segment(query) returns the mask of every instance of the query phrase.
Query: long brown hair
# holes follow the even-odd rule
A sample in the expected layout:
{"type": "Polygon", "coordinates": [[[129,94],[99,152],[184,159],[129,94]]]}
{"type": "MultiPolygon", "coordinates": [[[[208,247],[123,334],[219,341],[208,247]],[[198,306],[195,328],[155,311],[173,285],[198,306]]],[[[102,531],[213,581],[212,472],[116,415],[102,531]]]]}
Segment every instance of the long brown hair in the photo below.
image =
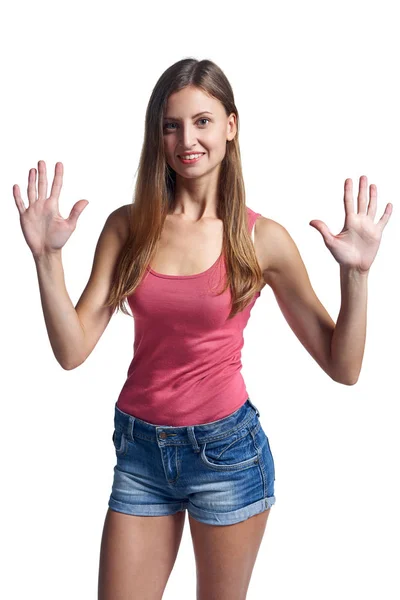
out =
{"type": "Polygon", "coordinates": [[[221,164],[219,176],[217,215],[223,222],[223,255],[225,259],[227,278],[220,295],[230,286],[232,302],[229,318],[233,317],[250,303],[263,284],[263,278],[249,233],[238,135],[239,131],[239,116],[231,86],[223,71],[213,61],[185,58],[170,66],[161,76],[154,87],[146,110],[144,140],[141,152],[133,200],[129,214],[129,235],[118,259],[110,292],[106,305],[131,317],[125,306],[126,297],[132,294],[141,281],[156,251],[166,216],[172,210],[174,203],[176,173],[168,164],[165,157],[163,135],[163,121],[169,95],[188,86],[194,86],[221,102],[228,116],[232,113],[236,114],[237,132],[234,138],[226,143],[226,153],[221,164]]]}

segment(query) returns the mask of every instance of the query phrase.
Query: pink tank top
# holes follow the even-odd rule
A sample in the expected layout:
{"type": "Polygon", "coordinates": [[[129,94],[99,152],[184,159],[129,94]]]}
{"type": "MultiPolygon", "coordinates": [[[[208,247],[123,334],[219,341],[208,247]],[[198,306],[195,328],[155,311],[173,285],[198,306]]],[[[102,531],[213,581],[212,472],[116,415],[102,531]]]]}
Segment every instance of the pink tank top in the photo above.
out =
{"type": "MultiPolygon", "coordinates": [[[[222,253],[215,263],[202,273],[186,276],[165,275],[154,272],[150,267],[137,289],[127,298],[134,320],[134,355],[129,367],[126,380],[117,401],[118,409],[155,425],[185,426],[207,423],[224,418],[237,410],[249,398],[242,374],[241,351],[244,342],[243,333],[249,319],[251,310],[261,292],[256,293],[251,303],[242,311],[229,320],[231,292],[229,288],[221,295],[217,296],[214,291],[219,291],[223,282],[220,278],[225,274],[225,263],[222,253]]],[[[253,232],[254,221],[261,215],[247,207],[249,231],[253,232]]]]}

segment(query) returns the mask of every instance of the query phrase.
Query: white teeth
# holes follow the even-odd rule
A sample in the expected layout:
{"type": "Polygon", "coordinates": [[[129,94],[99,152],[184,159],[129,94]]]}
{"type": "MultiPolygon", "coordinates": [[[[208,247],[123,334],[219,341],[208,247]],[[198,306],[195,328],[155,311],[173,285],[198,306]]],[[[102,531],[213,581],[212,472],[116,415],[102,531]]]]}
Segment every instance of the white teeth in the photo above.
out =
{"type": "Polygon", "coordinates": [[[182,158],[186,160],[188,160],[189,158],[189,160],[200,157],[202,154],[203,153],[199,154],[185,155],[180,158],[182,158]]]}

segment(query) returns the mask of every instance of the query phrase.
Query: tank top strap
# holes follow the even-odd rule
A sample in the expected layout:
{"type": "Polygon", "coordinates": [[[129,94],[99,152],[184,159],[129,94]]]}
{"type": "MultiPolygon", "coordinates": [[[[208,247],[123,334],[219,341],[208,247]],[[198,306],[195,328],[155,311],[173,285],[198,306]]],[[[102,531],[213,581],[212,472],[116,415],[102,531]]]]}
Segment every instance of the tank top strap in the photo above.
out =
{"type": "Polygon", "coordinates": [[[251,238],[254,245],[254,233],[255,225],[255,221],[254,221],[251,231],[251,238]]]}
{"type": "Polygon", "coordinates": [[[249,221],[249,225],[250,233],[253,244],[254,244],[254,235],[255,223],[258,217],[261,216],[261,213],[258,213],[250,209],[248,210],[249,216],[248,214],[249,221]]]}

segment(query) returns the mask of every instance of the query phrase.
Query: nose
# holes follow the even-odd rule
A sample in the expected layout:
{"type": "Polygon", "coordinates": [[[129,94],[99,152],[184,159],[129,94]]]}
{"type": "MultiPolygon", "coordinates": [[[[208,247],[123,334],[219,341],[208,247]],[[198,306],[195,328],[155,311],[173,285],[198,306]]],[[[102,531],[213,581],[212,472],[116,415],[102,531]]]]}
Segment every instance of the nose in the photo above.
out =
{"type": "Polygon", "coordinates": [[[181,141],[183,149],[183,151],[189,151],[196,143],[195,131],[191,125],[183,126],[182,124],[181,129],[181,141]]]}

